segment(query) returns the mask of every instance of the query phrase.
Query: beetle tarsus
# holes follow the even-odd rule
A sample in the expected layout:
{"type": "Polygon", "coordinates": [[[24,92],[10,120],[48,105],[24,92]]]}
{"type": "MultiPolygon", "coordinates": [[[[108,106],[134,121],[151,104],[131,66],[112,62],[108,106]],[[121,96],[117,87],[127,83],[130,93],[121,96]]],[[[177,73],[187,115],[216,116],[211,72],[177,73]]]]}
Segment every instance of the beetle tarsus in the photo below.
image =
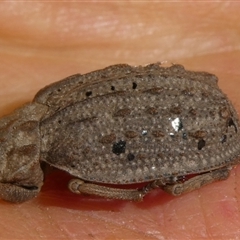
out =
{"type": "Polygon", "coordinates": [[[229,175],[230,170],[226,167],[226,168],[219,169],[196,176],[182,183],[180,183],[173,185],[167,185],[162,187],[164,191],[165,191],[175,196],[178,196],[184,193],[186,193],[200,188],[213,182],[227,179],[229,175]]]}

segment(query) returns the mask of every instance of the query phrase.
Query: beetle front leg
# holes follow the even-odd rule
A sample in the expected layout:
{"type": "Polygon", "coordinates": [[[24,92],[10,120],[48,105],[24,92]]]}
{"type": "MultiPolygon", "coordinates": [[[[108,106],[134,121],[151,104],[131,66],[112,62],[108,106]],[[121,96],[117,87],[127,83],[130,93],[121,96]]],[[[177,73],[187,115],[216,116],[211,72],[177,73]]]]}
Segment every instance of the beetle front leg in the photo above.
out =
{"type": "Polygon", "coordinates": [[[9,183],[0,183],[0,198],[10,202],[19,203],[29,200],[35,197],[39,192],[41,188],[41,186],[37,187],[38,186],[20,186],[9,183]]]}
{"type": "Polygon", "coordinates": [[[196,176],[182,183],[178,183],[173,185],[170,185],[160,186],[163,190],[175,196],[181,195],[181,194],[189,192],[202,187],[213,182],[227,179],[229,176],[230,170],[227,168],[223,168],[221,169],[215,170],[210,172],[199,175],[196,176]]]}
{"type": "Polygon", "coordinates": [[[73,193],[80,194],[86,194],[99,196],[112,199],[128,200],[133,201],[141,201],[146,193],[148,193],[143,190],[131,189],[123,189],[107,187],[91,183],[86,183],[83,181],[79,179],[73,179],[69,182],[68,187],[73,193]]]}

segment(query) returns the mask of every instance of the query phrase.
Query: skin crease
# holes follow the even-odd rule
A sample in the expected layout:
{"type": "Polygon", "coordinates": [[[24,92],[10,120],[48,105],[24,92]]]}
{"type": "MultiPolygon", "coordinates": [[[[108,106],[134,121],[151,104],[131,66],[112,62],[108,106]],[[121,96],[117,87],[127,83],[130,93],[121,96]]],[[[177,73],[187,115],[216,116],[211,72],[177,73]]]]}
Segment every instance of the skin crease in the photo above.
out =
{"type": "MultiPolygon", "coordinates": [[[[26,101],[30,101],[39,89],[50,83],[79,72],[84,73],[118,63],[126,63],[137,65],[166,60],[184,65],[186,69],[207,71],[216,74],[219,78],[219,85],[232,101],[238,112],[240,112],[239,90],[240,86],[239,69],[239,3],[190,3],[186,2],[170,3],[124,2],[55,3],[22,3],[12,2],[0,4],[0,50],[1,58],[0,71],[0,116],[7,114],[26,101]]],[[[71,177],[66,173],[54,171],[47,176],[42,191],[36,199],[20,204],[11,204],[0,200],[0,239],[168,239],[237,239],[240,235],[240,217],[239,213],[240,187],[240,166],[232,170],[228,180],[211,184],[201,189],[179,197],[173,197],[159,189],[146,196],[143,202],[135,203],[76,195],[68,191],[67,184],[71,177]]]]}

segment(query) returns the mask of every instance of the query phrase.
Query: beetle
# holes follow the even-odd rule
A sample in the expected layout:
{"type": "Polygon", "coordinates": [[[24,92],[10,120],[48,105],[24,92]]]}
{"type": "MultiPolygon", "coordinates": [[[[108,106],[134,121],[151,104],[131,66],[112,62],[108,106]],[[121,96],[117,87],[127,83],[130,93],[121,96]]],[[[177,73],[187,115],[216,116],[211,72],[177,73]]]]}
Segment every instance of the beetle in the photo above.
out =
{"type": "Polygon", "coordinates": [[[44,173],[40,163],[46,163],[58,169],[68,172],[73,178],[67,185],[72,192],[97,195],[108,198],[138,201],[153,189],[160,188],[169,193],[176,196],[199,188],[207,184],[228,178],[231,167],[239,163],[240,145],[239,120],[235,109],[224,93],[219,89],[216,76],[210,73],[189,71],[185,70],[183,66],[175,64],[169,67],[163,67],[158,63],[135,67],[125,64],[118,64],[82,75],[77,74],[45,87],[39,91],[31,102],[24,105],[12,113],[0,119],[0,198],[12,202],[23,202],[37,196],[43,183],[44,173]],[[123,189],[117,187],[137,183],[147,183],[143,188],[123,189]]]}

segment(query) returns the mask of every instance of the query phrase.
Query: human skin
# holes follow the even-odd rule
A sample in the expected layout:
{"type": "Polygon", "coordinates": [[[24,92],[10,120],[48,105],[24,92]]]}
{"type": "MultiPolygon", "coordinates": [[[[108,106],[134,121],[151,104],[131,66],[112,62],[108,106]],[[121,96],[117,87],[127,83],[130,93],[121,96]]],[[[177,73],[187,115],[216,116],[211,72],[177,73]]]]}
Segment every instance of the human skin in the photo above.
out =
{"type": "MultiPolygon", "coordinates": [[[[165,61],[183,64],[186,69],[207,71],[216,74],[219,78],[219,85],[232,101],[238,112],[240,112],[240,99],[239,95],[240,81],[239,61],[240,57],[239,46],[239,3],[151,3],[147,2],[61,3],[22,3],[10,2],[0,4],[0,52],[1,58],[0,71],[0,116],[7,114],[23,103],[31,100],[39,89],[50,83],[76,73],[84,73],[118,63],[127,63],[137,65],[165,61]]],[[[240,235],[240,218],[239,214],[240,192],[240,167],[234,167],[228,180],[214,183],[179,197],[173,197],[159,189],[154,190],[140,203],[77,195],[70,192],[67,188],[67,184],[71,177],[67,174],[56,170],[47,175],[42,190],[37,198],[21,204],[12,204],[0,200],[0,239],[173,239],[237,239],[240,235]]]]}

